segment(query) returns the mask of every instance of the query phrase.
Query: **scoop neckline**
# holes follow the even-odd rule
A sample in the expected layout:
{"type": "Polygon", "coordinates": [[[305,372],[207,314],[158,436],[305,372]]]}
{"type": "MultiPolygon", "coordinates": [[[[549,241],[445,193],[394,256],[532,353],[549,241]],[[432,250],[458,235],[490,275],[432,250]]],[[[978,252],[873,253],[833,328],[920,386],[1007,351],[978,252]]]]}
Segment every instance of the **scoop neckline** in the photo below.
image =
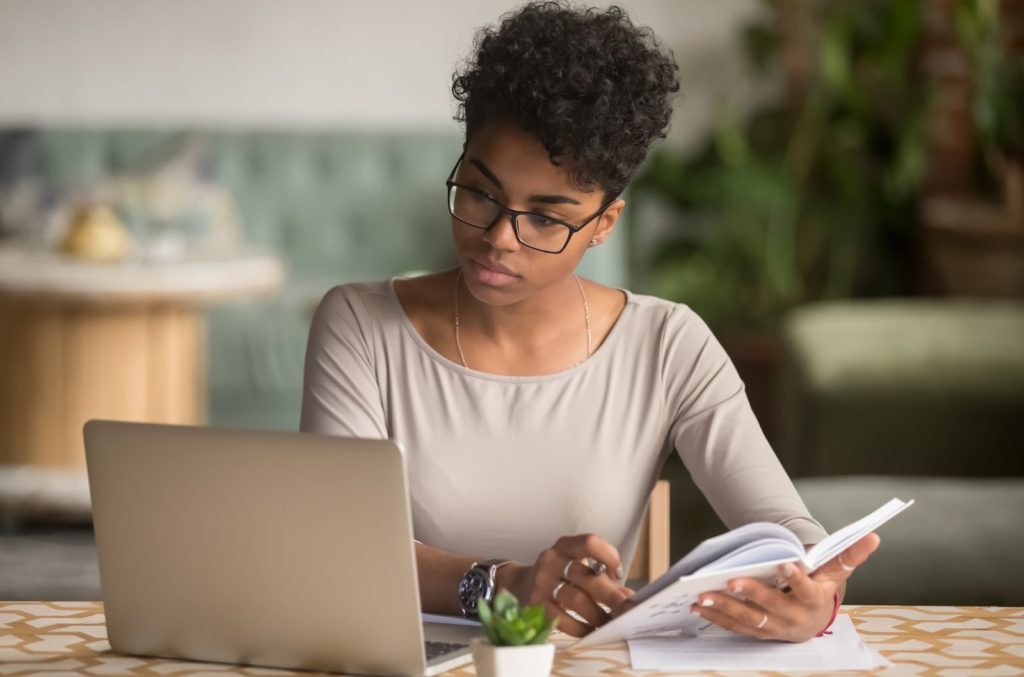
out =
{"type": "Polygon", "coordinates": [[[568,369],[550,374],[528,375],[505,375],[479,371],[464,366],[449,359],[440,353],[421,336],[406,313],[397,294],[394,284],[397,279],[403,279],[396,276],[388,279],[386,283],[387,294],[397,313],[404,331],[408,333],[417,346],[431,359],[450,371],[482,380],[515,384],[538,383],[568,378],[582,372],[596,362],[605,360],[611,344],[617,340],[624,317],[634,303],[634,294],[625,288],[615,288],[625,294],[626,298],[625,304],[602,343],[589,357],[568,369]]]}

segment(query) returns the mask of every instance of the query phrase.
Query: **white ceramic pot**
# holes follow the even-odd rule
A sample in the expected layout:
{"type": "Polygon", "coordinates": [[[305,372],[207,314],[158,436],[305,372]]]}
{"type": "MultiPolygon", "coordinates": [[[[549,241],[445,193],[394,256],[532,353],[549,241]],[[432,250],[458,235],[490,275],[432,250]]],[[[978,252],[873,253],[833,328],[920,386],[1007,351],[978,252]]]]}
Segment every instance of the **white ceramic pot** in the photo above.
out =
{"type": "Polygon", "coordinates": [[[550,643],[523,646],[497,647],[484,638],[475,638],[470,641],[477,677],[548,677],[552,669],[555,650],[555,645],[550,643]]]}

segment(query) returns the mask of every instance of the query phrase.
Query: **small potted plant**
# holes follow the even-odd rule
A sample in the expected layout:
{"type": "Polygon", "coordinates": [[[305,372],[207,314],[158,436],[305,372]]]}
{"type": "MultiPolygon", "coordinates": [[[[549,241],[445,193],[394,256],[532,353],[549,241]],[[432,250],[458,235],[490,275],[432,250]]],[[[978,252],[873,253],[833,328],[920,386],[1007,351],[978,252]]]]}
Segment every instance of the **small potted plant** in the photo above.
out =
{"type": "Polygon", "coordinates": [[[487,638],[472,639],[471,647],[478,677],[547,677],[551,671],[556,646],[546,641],[555,624],[555,620],[546,618],[543,605],[520,608],[517,598],[506,590],[501,590],[493,600],[493,610],[484,599],[480,601],[478,612],[487,638]]]}

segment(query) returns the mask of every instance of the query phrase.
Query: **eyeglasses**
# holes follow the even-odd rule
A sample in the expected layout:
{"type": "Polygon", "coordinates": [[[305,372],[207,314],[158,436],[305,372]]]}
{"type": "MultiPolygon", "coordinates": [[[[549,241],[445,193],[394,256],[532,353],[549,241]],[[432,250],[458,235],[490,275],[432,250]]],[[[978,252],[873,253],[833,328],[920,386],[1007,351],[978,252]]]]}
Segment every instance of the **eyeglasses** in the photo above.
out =
{"type": "Polygon", "coordinates": [[[557,254],[563,252],[572,236],[602,214],[618,197],[613,197],[596,212],[577,225],[548,216],[532,212],[515,210],[508,208],[480,190],[457,183],[453,180],[465,154],[458,159],[447,180],[449,213],[455,218],[469,226],[487,231],[498,222],[503,215],[508,215],[518,242],[526,247],[546,253],[557,254]]]}

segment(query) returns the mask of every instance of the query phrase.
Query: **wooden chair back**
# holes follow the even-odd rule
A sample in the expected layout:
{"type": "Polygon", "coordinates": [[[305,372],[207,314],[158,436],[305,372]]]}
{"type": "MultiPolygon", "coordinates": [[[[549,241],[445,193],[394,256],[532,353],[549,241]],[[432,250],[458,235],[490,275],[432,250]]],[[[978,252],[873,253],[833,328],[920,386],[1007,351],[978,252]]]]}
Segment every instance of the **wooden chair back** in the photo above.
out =
{"type": "Polygon", "coordinates": [[[657,578],[670,568],[670,486],[668,480],[659,480],[651,494],[646,514],[641,525],[639,539],[636,552],[626,579],[648,582],[657,578]]]}

